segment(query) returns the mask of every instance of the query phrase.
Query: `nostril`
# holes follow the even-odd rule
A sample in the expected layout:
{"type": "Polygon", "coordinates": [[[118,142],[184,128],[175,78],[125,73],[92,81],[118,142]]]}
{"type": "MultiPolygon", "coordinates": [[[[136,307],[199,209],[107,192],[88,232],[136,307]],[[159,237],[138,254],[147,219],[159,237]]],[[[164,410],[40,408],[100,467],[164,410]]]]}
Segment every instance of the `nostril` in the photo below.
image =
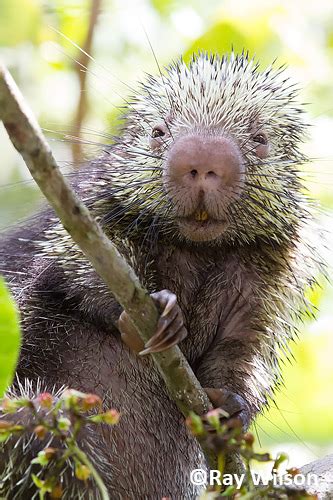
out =
{"type": "Polygon", "coordinates": [[[215,177],[216,175],[214,171],[208,171],[207,174],[208,177],[215,177]]]}
{"type": "Polygon", "coordinates": [[[190,173],[193,178],[195,178],[196,177],[198,173],[197,170],[193,169],[192,169],[190,173]]]}

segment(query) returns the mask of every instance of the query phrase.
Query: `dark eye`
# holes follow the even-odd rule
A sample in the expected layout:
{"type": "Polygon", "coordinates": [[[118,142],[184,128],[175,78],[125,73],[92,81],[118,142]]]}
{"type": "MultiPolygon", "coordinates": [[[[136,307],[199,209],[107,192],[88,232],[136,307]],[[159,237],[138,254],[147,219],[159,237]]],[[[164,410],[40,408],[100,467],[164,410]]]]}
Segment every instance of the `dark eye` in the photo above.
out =
{"type": "Polygon", "coordinates": [[[162,137],[165,136],[165,132],[162,127],[156,126],[158,127],[154,127],[152,131],[152,138],[162,137]]]}
{"type": "Polygon", "coordinates": [[[262,133],[261,133],[259,134],[258,134],[253,137],[253,141],[260,144],[267,145],[268,141],[266,135],[262,133]]]}

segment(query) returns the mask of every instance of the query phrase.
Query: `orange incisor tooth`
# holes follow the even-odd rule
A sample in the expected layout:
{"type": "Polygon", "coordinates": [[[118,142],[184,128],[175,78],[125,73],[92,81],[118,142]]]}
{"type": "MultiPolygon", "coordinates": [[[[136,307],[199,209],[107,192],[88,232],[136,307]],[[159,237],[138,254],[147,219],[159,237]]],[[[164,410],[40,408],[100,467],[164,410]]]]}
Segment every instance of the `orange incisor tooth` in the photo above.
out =
{"type": "Polygon", "coordinates": [[[207,212],[203,210],[198,210],[195,215],[195,219],[198,221],[206,221],[208,218],[209,217],[207,212]]]}

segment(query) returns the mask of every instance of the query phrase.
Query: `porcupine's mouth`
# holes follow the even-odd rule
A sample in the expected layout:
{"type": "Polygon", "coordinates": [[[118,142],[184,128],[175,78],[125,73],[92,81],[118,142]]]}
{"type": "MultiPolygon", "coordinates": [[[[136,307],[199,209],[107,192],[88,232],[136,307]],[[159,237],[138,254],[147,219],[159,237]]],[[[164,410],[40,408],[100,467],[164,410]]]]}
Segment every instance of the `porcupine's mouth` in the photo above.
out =
{"type": "Polygon", "coordinates": [[[215,219],[209,216],[208,212],[204,211],[196,211],[196,212],[186,217],[178,217],[178,224],[180,232],[188,239],[192,241],[211,241],[216,239],[224,233],[228,225],[227,219],[215,219]]]}

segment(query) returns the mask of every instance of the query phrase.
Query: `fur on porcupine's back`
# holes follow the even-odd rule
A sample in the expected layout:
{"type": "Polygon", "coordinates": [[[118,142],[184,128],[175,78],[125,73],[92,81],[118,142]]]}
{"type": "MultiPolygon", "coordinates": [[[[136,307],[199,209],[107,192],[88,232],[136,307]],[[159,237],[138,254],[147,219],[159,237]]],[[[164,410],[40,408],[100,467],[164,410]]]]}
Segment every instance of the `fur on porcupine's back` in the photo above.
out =
{"type": "MultiPolygon", "coordinates": [[[[295,333],[295,322],[309,306],[305,297],[305,288],[313,285],[321,263],[316,251],[319,236],[313,216],[314,204],[309,200],[302,183],[302,166],[308,161],[300,149],[307,132],[297,98],[297,90],[285,76],[283,70],[271,67],[261,72],[256,63],[245,55],[222,57],[199,54],[187,65],[181,60],[169,66],[163,74],[157,77],[149,76],[130,100],[125,115],[125,124],[121,134],[100,156],[72,177],[75,188],[150,291],[155,291],[156,281],[152,268],[155,259],[164,246],[172,244],[181,248],[194,250],[210,257],[235,252],[244,266],[250,261],[260,274],[256,291],[264,306],[266,340],[253,365],[257,387],[251,388],[264,403],[280,379],[279,357],[289,353],[288,342],[295,333]],[[220,237],[210,242],[198,243],[187,240],[180,232],[175,220],[177,213],[170,194],[165,188],[163,177],[168,150],[175,139],[192,131],[202,134],[222,135],[232,138],[240,148],[244,160],[245,182],[241,196],[231,204],[227,213],[228,228],[220,237]],[[269,139],[270,153],[264,160],[257,157],[252,137],[255,130],[264,130],[269,139]],[[170,134],[156,151],[151,149],[152,129],[161,122],[166,123],[170,134]],[[280,271],[271,276],[271,269],[280,271]]],[[[94,293],[107,302],[110,296],[106,287],[97,279],[90,265],[51,211],[45,211],[34,227],[20,229],[11,238],[17,259],[8,254],[8,240],[0,245],[1,266],[22,309],[23,327],[32,312],[27,310],[25,294],[34,279],[33,274],[54,263],[67,275],[73,296],[78,289],[83,290],[87,298],[94,293]],[[17,272],[22,266],[24,275],[17,272]]]]}

